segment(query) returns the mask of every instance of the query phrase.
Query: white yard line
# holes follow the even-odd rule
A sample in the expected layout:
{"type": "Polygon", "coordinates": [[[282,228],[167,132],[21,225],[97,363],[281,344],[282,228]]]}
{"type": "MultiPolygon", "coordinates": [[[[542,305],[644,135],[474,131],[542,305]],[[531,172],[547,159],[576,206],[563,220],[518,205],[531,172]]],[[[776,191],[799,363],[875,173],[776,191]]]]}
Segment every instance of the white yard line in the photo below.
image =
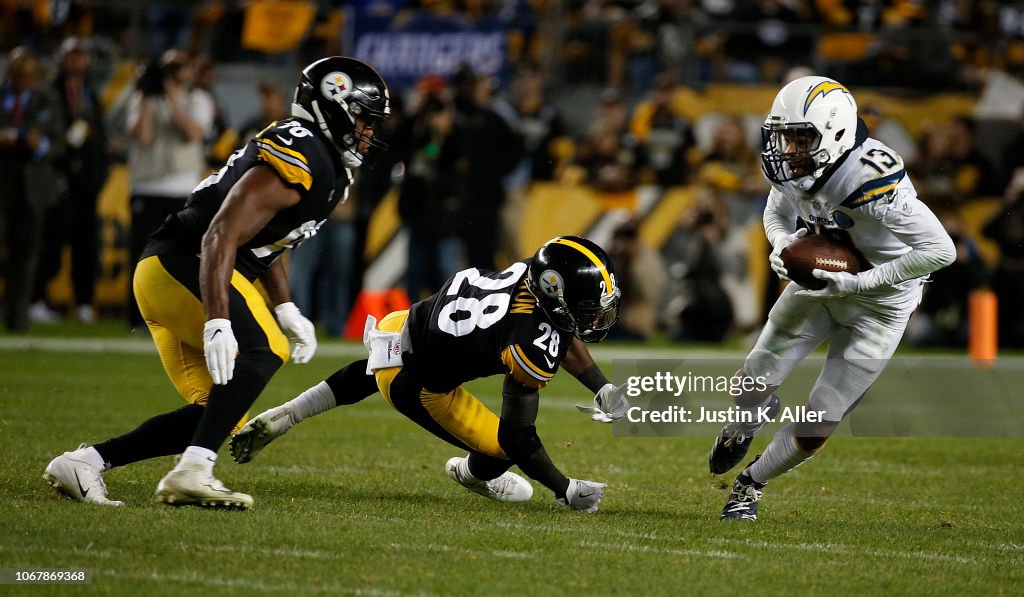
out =
{"type": "MultiPolygon", "coordinates": [[[[17,351],[32,350],[54,352],[156,353],[154,344],[148,337],[130,338],[72,338],[50,337],[8,336],[0,338],[0,350],[13,350],[17,351]]],[[[634,359],[657,359],[676,360],[681,358],[690,359],[737,359],[745,357],[745,352],[733,350],[657,348],[602,346],[591,346],[589,351],[599,360],[634,359]]],[[[360,343],[325,342],[318,346],[318,356],[325,356],[351,358],[363,358],[367,351],[360,343]]]]}
{"type": "MultiPolygon", "coordinates": [[[[148,337],[126,338],[80,338],[7,336],[0,338],[0,351],[88,352],[93,353],[122,353],[143,354],[157,352],[153,343],[148,337]]],[[[687,361],[710,360],[737,361],[746,357],[746,350],[703,348],[698,349],[688,348],[628,346],[606,346],[588,347],[595,359],[602,361],[627,360],[683,360],[687,361]]],[[[943,368],[973,368],[974,366],[964,354],[960,353],[942,354],[898,354],[894,357],[896,362],[911,363],[939,361],[943,368]]],[[[322,342],[318,348],[318,356],[358,359],[365,356],[365,349],[361,344],[336,342],[322,342]]],[[[1024,369],[1024,356],[1005,356],[998,359],[996,368],[1024,369]]],[[[812,355],[809,360],[820,362],[824,357],[820,355],[812,355]]]]}
{"type": "Polygon", "coordinates": [[[578,546],[589,549],[593,548],[606,549],[615,552],[623,551],[667,555],[675,555],[687,557],[733,559],[742,555],[733,552],[717,550],[682,549],[661,547],[646,545],[638,545],[627,542],[611,543],[602,543],[590,541],[583,541],[578,546]]]}
{"type": "Polygon", "coordinates": [[[709,541],[731,544],[738,544],[771,550],[784,549],[803,551],[823,552],[847,555],[870,556],[882,558],[889,558],[898,557],[906,559],[919,559],[931,561],[950,562],[965,564],[976,564],[980,562],[974,558],[953,555],[911,551],[895,550],[866,549],[846,546],[841,544],[831,543],[784,543],[772,541],[760,541],[748,539],[713,538],[709,541]]]}
{"type": "MultiPolygon", "coordinates": [[[[864,555],[882,558],[899,558],[965,564],[988,564],[972,558],[963,556],[912,551],[871,549],[863,549],[831,543],[791,543],[775,541],[757,541],[746,539],[712,538],[707,541],[775,550],[779,549],[850,555],[864,555]]],[[[619,530],[605,530],[598,531],[604,535],[663,542],[690,542],[692,538],[679,537],[619,530]]],[[[493,526],[532,532],[577,533],[575,529],[564,528],[547,525],[512,523],[500,523],[493,526]]],[[[718,550],[712,550],[704,553],[709,556],[718,550]]],[[[654,547],[653,551],[670,548],[654,547]]],[[[721,553],[732,553],[723,550],[721,553]]]]}

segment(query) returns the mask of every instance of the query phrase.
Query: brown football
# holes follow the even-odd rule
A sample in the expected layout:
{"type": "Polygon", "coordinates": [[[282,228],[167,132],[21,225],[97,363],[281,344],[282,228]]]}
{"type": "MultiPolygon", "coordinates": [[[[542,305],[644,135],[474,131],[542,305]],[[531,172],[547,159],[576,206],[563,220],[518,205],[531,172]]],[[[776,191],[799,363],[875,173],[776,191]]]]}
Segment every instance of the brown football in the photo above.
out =
{"type": "Polygon", "coordinates": [[[807,289],[818,290],[826,287],[826,282],[812,276],[812,270],[817,269],[835,272],[859,273],[862,269],[861,259],[852,244],[821,235],[806,235],[794,241],[782,251],[781,257],[792,281],[807,289]]]}

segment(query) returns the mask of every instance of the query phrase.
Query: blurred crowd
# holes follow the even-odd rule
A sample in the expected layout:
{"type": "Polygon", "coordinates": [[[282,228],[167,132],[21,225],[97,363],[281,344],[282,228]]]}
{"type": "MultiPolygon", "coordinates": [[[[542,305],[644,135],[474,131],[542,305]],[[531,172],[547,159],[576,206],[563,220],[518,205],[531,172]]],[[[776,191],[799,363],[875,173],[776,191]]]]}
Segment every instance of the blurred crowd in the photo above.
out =
{"type": "MultiPolygon", "coordinates": [[[[780,284],[768,268],[751,268],[751,230],[757,230],[768,187],[760,171],[760,114],[733,114],[727,107],[693,121],[679,111],[674,94],[695,79],[780,82],[805,68],[826,34],[871,33],[866,53],[836,66],[838,73],[875,86],[933,76],[913,45],[898,51],[901,35],[925,26],[945,25],[957,77],[940,81],[944,88],[972,85],[973,68],[999,66],[1012,73],[1016,54],[1001,52],[1000,64],[983,64],[985,47],[1018,43],[1005,9],[990,2],[887,2],[754,0],[615,2],[593,1],[567,4],[564,77],[531,60],[527,51],[505,78],[482,75],[466,64],[450,76],[424,75],[408,89],[393,89],[394,113],[379,133],[391,146],[317,235],[291,255],[290,274],[294,301],[332,335],[340,335],[364,280],[364,254],[371,215],[387,194],[394,191],[408,246],[402,286],[413,301],[436,290],[446,278],[465,266],[492,269],[522,257],[519,239],[526,197],[536,183],[583,184],[601,197],[644,196],[655,202],[683,188],[693,196],[662,247],[646,246],[641,235],[643,215],[633,202],[619,210],[607,242],[624,294],[618,338],[640,340],[661,333],[680,341],[715,341],[756,331],[780,284]],[[598,82],[603,90],[588,104],[567,103],[556,81],[598,82]],[[986,31],[992,26],[1001,32],[982,45],[957,47],[959,30],[986,31]],[[860,61],[891,55],[892,61],[866,79],[860,61]],[[678,52],[697,52],[699,61],[682,60],[678,52]]],[[[64,21],[49,28],[4,29],[0,38],[10,47],[0,91],[0,162],[5,182],[0,191],[0,263],[5,281],[4,324],[11,331],[68,317],[92,323],[98,256],[97,198],[112,164],[127,163],[130,180],[129,264],[133,264],[147,235],[184,202],[195,185],[270,121],[288,116],[291,90],[270,79],[252,82],[253,118],[230,124],[217,85],[219,60],[245,60],[246,56],[204,53],[233,31],[223,23],[241,3],[207,2],[189,9],[157,4],[145,15],[154,32],[128,92],[105,108],[91,59],[109,50],[98,35],[87,39],[67,34],[101,29],[90,3],[65,2],[64,21]],[[70,248],[73,307],[66,312],[47,302],[46,286],[58,272],[64,247],[70,248]]],[[[935,275],[907,338],[920,344],[961,346],[966,342],[968,297],[972,290],[990,286],[1000,298],[1000,344],[1024,347],[1024,320],[1013,311],[1024,288],[1024,129],[1001,131],[1005,152],[986,147],[987,125],[966,115],[935,122],[914,136],[876,106],[860,106],[872,134],[902,154],[921,197],[938,212],[958,246],[958,262],[935,275]],[[987,264],[960,214],[964,204],[999,196],[1003,204],[980,233],[999,247],[998,260],[987,264]]],[[[542,3],[483,3],[462,10],[529,12],[543,10],[542,3]]],[[[341,51],[327,38],[305,42],[287,61],[301,66],[305,52],[341,51]]],[[[41,18],[24,3],[0,3],[14,21],[41,18]]],[[[139,328],[138,313],[126,296],[128,321],[139,328]]],[[[1024,32],[1024,9],[1017,14],[1024,32]]]]}

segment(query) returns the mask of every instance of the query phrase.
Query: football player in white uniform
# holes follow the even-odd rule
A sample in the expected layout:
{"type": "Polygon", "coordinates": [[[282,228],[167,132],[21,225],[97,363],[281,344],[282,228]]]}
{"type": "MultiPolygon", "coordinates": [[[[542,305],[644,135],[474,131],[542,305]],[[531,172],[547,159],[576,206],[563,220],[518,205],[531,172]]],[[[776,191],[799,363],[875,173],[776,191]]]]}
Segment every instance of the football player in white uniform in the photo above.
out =
{"type": "MultiPolygon", "coordinates": [[[[871,265],[858,274],[812,271],[814,276],[828,283],[822,290],[807,290],[791,282],[771,309],[765,327],[737,375],[765,379],[767,389],[738,396],[736,405],[754,411],[765,406],[773,419],[781,407],[775,392],[795,366],[822,342],[829,340],[826,362],[807,400],[808,411],[824,411],[822,422],[790,422],[777,433],[761,455],[738,475],[720,518],[757,520],[757,505],[766,482],[811,459],[880,374],[897,347],[913,310],[920,302],[922,286],[929,274],[955,261],[954,244],[933,213],[918,198],[900,156],[879,141],[869,138],[853,96],[841,83],[818,75],[796,79],[781,89],[762,128],[764,173],[772,185],[764,215],[764,229],[772,246],[771,267],[782,279],[789,279],[780,254],[789,243],[809,233],[845,234],[871,265]]],[[[713,474],[726,473],[745,457],[753,437],[765,424],[756,423],[728,423],[716,438],[708,461],[713,474]]]]}

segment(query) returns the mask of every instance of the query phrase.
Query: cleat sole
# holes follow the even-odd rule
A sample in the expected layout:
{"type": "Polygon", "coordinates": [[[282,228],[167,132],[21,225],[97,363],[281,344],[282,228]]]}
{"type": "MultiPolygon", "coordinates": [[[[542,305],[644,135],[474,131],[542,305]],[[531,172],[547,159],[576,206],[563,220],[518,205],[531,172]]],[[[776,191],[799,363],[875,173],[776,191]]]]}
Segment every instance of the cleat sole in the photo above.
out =
{"type": "Polygon", "coordinates": [[[240,500],[200,498],[193,498],[171,494],[158,494],[154,495],[154,500],[160,503],[176,507],[189,506],[198,506],[207,509],[235,510],[242,511],[249,509],[251,506],[240,500]]]}

